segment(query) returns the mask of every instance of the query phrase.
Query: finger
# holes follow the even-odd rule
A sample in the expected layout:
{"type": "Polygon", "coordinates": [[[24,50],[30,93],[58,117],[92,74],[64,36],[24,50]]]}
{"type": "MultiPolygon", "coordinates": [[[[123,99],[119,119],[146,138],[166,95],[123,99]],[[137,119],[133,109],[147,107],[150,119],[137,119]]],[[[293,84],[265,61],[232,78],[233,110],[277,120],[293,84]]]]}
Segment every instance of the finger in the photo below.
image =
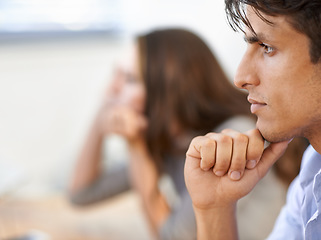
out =
{"type": "Polygon", "coordinates": [[[186,169],[199,169],[200,165],[200,163],[201,159],[199,150],[194,146],[198,143],[196,143],[198,137],[197,137],[192,140],[186,153],[186,157],[185,166],[184,168],[186,172],[186,169]]]}
{"type": "Polygon", "coordinates": [[[199,159],[200,161],[198,167],[199,167],[204,170],[208,170],[215,165],[215,153],[216,145],[215,141],[205,136],[200,136],[195,138],[194,138],[191,143],[187,152],[187,157],[191,157],[195,159],[199,159]]]}
{"type": "Polygon", "coordinates": [[[247,162],[246,163],[246,168],[251,169],[253,169],[257,164],[259,160],[260,160],[264,150],[264,140],[261,134],[258,129],[252,129],[254,130],[247,131],[246,134],[248,135],[249,139],[246,158],[247,162]]]}
{"type": "Polygon", "coordinates": [[[215,163],[215,159],[216,143],[215,141],[209,138],[205,138],[203,143],[200,149],[201,159],[200,168],[206,171],[213,167],[215,163]]]}
{"type": "Polygon", "coordinates": [[[218,176],[222,176],[226,174],[230,166],[232,154],[233,142],[232,138],[230,136],[223,134],[209,133],[211,134],[207,134],[208,137],[212,139],[216,142],[216,149],[215,164],[213,170],[214,174],[218,176]]]}
{"type": "Polygon", "coordinates": [[[243,175],[245,169],[246,161],[246,156],[248,144],[249,140],[247,135],[240,133],[236,131],[227,129],[227,130],[222,131],[226,134],[227,134],[233,138],[233,148],[231,164],[229,170],[229,177],[233,180],[239,180],[243,175]]]}

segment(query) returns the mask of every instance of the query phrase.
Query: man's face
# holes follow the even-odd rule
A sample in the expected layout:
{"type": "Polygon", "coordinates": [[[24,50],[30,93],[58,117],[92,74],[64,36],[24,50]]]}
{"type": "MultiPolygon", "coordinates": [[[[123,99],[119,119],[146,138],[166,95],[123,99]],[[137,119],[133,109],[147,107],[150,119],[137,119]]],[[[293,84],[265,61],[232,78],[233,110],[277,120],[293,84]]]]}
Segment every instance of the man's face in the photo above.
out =
{"type": "Polygon", "coordinates": [[[321,64],[313,64],[310,59],[309,52],[309,41],[307,36],[296,31],[283,16],[275,17],[263,15],[267,19],[275,24],[270,25],[257,16],[249,6],[247,12],[247,16],[253,28],[255,33],[248,29],[246,31],[245,36],[248,46],[244,56],[240,64],[234,81],[236,86],[248,90],[249,94],[248,99],[251,104],[251,112],[258,116],[257,126],[262,134],[268,141],[275,142],[289,139],[295,136],[304,136],[309,138],[311,143],[317,135],[321,136],[321,64]]]}

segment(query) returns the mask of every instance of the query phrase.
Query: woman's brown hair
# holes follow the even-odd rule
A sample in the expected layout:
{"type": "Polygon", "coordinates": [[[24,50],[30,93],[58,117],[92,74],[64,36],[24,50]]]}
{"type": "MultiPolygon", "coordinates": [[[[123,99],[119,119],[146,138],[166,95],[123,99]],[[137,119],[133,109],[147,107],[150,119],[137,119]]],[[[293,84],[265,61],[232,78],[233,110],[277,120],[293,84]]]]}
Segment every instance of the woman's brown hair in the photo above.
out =
{"type": "Polygon", "coordinates": [[[250,114],[249,109],[249,103],[247,102],[245,93],[235,88],[226,76],[211,50],[202,39],[188,30],[180,29],[168,29],[164,30],[157,30],[137,38],[138,42],[138,54],[140,58],[140,63],[142,78],[145,84],[147,93],[145,114],[149,120],[149,124],[146,136],[147,145],[153,158],[157,161],[159,167],[161,167],[163,157],[172,150],[174,136],[171,130],[174,123],[178,123],[183,132],[193,132],[199,134],[204,134],[212,130],[221,123],[232,116],[239,115],[250,114]]]}

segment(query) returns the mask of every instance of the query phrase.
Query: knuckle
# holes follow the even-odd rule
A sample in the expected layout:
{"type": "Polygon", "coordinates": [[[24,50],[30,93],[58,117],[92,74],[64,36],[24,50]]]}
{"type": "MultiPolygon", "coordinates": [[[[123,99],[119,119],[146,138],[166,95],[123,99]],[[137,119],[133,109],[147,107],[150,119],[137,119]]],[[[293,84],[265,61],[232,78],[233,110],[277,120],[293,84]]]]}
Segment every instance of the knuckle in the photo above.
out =
{"type": "Polygon", "coordinates": [[[210,132],[206,134],[205,137],[212,138],[218,134],[214,132],[210,132]]]}
{"type": "Polygon", "coordinates": [[[248,130],[246,133],[248,136],[255,137],[262,137],[261,134],[259,130],[255,128],[255,129],[248,130]]]}
{"type": "Polygon", "coordinates": [[[215,141],[210,139],[206,139],[202,145],[205,149],[206,147],[206,149],[215,147],[215,141]]]}
{"type": "Polygon", "coordinates": [[[218,141],[220,141],[222,143],[231,143],[232,142],[232,138],[231,137],[227,135],[222,134],[218,136],[218,141]]]}
{"type": "Polygon", "coordinates": [[[226,134],[233,132],[234,130],[228,128],[223,130],[220,132],[226,134]]]}
{"type": "Polygon", "coordinates": [[[234,141],[238,143],[248,143],[248,136],[245,135],[240,133],[237,133],[234,138],[234,141]]]}
{"type": "Polygon", "coordinates": [[[198,137],[194,137],[191,142],[191,145],[195,145],[200,142],[203,138],[203,136],[196,136],[198,137]]]}

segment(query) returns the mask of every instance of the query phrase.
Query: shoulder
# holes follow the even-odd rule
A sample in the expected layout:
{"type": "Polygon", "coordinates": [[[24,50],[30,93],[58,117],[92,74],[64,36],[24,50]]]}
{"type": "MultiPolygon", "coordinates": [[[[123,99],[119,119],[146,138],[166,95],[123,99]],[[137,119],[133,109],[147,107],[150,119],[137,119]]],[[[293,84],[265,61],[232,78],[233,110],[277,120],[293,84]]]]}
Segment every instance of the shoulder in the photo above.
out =
{"type": "Polygon", "coordinates": [[[225,129],[232,129],[240,132],[244,132],[254,128],[256,127],[256,123],[255,119],[248,116],[243,115],[239,115],[230,118],[226,120],[214,129],[215,132],[219,132],[225,129]]]}

